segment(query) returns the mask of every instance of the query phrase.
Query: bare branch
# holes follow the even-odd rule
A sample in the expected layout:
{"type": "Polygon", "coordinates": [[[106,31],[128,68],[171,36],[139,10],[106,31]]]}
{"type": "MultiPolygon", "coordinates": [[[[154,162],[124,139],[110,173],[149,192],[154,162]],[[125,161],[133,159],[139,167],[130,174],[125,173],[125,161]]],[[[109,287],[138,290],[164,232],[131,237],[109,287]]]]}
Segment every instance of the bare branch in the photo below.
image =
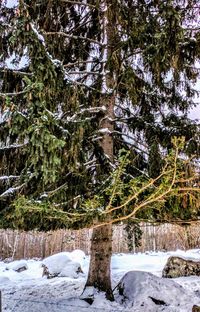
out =
{"type": "Polygon", "coordinates": [[[20,75],[33,76],[33,73],[25,72],[17,70],[9,69],[5,68],[1,69],[3,68],[0,68],[0,72],[7,73],[11,72],[12,73],[20,75]]]}
{"type": "MultiPolygon", "coordinates": [[[[92,87],[92,86],[82,83],[78,81],[72,80],[70,78],[66,78],[66,80],[67,80],[71,83],[78,86],[81,86],[94,91],[100,93],[98,94],[102,94],[102,91],[92,87]]],[[[68,73],[65,74],[68,75],[68,73]]]]}
{"type": "Polygon", "coordinates": [[[104,47],[107,45],[105,44],[104,44],[96,40],[90,38],[86,38],[81,36],[70,35],[65,33],[65,32],[60,31],[58,32],[45,32],[44,35],[53,35],[64,36],[68,38],[79,40],[86,40],[90,42],[98,45],[104,47]]]}
{"type": "Polygon", "coordinates": [[[9,93],[0,93],[0,97],[11,97],[16,96],[27,93],[29,90],[22,90],[24,91],[9,93]]]}
{"type": "Polygon", "coordinates": [[[69,63],[62,66],[65,68],[71,67],[81,64],[91,64],[97,62],[98,64],[105,63],[105,61],[100,61],[94,60],[82,61],[80,60],[73,63],[69,63]]]}
{"type": "Polygon", "coordinates": [[[193,31],[199,31],[200,29],[200,27],[187,27],[185,28],[184,29],[184,30],[193,31]]]}
{"type": "Polygon", "coordinates": [[[101,75],[101,73],[100,72],[96,72],[90,71],[84,70],[86,71],[71,71],[66,73],[69,75],[77,74],[80,75],[84,75],[82,74],[91,75],[101,75]]]}
{"type": "MultiPolygon", "coordinates": [[[[45,194],[40,197],[44,196],[42,197],[44,197],[46,193],[47,197],[49,197],[55,194],[55,193],[69,185],[68,180],[67,182],[60,186],[54,190],[46,192],[45,193],[45,194]]],[[[67,174],[67,175],[68,176],[70,173],[67,174]]]]}

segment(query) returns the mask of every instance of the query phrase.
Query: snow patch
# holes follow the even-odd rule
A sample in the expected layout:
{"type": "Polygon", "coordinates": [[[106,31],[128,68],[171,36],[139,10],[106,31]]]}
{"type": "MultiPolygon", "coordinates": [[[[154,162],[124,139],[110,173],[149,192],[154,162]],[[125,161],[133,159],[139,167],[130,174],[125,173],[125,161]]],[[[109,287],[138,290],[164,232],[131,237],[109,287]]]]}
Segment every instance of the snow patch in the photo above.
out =
{"type": "MultiPolygon", "coordinates": [[[[138,307],[129,300],[125,308],[125,303],[121,303],[121,296],[118,301],[110,302],[105,299],[104,294],[98,292],[93,289],[90,290],[94,300],[92,306],[79,298],[85,286],[89,264],[89,257],[87,256],[83,259],[84,265],[84,275],[79,273],[78,278],[62,277],[56,277],[52,279],[42,278],[42,269],[41,264],[45,261],[33,260],[27,260],[28,270],[19,273],[11,269],[6,271],[7,263],[0,261],[0,287],[2,291],[2,295],[3,311],[10,312],[70,312],[123,312],[187,312],[191,311],[194,304],[200,305],[200,277],[195,276],[178,278],[174,279],[176,285],[175,289],[164,286],[154,285],[154,278],[161,275],[164,266],[168,258],[173,255],[189,257],[196,259],[200,259],[200,249],[184,251],[180,250],[171,252],[155,252],[131,254],[114,254],[112,257],[111,269],[112,275],[112,284],[114,288],[128,271],[144,271],[154,273],[150,275],[147,286],[143,287],[145,280],[137,283],[138,291],[143,293],[137,296],[137,303],[142,301],[143,305],[138,307]],[[154,303],[155,299],[166,302],[168,305],[154,303]],[[180,303],[180,306],[175,305],[176,301],[180,303]],[[172,296],[175,298],[171,301],[172,296]]],[[[127,292],[131,296],[134,287],[134,282],[129,285],[127,292]]],[[[65,252],[66,256],[72,261],[71,256],[74,252],[65,252]]],[[[161,279],[165,281],[173,282],[173,279],[161,279]]],[[[115,291],[115,297],[119,296],[119,292],[115,291]]],[[[75,252],[81,256],[81,251],[75,252]]],[[[145,274],[145,272],[141,272],[138,274],[145,274]]]]}
{"type": "Polygon", "coordinates": [[[0,276],[0,284],[3,284],[11,282],[10,281],[10,279],[8,277],[4,276],[0,276]]]}

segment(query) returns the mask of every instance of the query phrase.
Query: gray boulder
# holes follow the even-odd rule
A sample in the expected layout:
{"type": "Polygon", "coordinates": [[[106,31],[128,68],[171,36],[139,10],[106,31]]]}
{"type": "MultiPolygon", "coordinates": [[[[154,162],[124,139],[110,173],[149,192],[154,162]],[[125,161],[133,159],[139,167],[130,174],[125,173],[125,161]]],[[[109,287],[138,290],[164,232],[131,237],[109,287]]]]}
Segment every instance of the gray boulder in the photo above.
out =
{"type": "Polygon", "coordinates": [[[43,275],[43,276],[47,276],[47,278],[53,278],[58,276],[61,277],[66,277],[77,278],[79,277],[79,273],[83,273],[80,263],[74,261],[70,258],[68,253],[66,252],[60,252],[62,253],[55,254],[46,258],[42,261],[43,275]]]}
{"type": "Polygon", "coordinates": [[[26,260],[18,260],[11,262],[8,264],[7,263],[6,270],[13,270],[19,273],[24,271],[28,269],[28,265],[26,260]]]}
{"type": "Polygon", "coordinates": [[[162,272],[162,277],[173,278],[175,278],[183,276],[189,276],[193,275],[200,276],[200,261],[196,261],[173,256],[169,258],[162,272]]]}
{"type": "Polygon", "coordinates": [[[116,301],[127,308],[131,308],[131,311],[150,312],[166,311],[167,312],[178,311],[187,312],[192,311],[193,304],[199,305],[200,299],[196,296],[194,292],[186,290],[180,285],[174,281],[170,279],[161,278],[147,272],[135,271],[127,272],[116,287],[114,293],[116,301]]]}

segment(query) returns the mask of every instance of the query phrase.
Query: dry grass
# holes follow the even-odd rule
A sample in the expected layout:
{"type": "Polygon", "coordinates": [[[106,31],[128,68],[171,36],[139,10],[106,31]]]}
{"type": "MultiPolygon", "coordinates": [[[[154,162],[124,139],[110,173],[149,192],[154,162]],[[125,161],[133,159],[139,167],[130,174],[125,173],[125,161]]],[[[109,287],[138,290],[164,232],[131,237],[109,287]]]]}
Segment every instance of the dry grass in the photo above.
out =
{"type": "MultiPolygon", "coordinates": [[[[44,233],[35,231],[27,232],[23,232],[8,230],[0,230],[0,259],[10,258],[14,259],[29,258],[42,258],[55,253],[63,251],[70,251],[74,249],[83,249],[88,255],[90,248],[90,244],[91,230],[83,230],[77,231],[65,230],[61,230],[44,233]]],[[[154,226],[146,224],[141,225],[143,232],[143,234],[140,248],[133,248],[135,252],[141,251],[142,252],[148,251],[165,250],[187,249],[200,247],[200,227],[197,225],[192,225],[187,227],[183,227],[176,225],[171,225],[167,224],[158,226],[154,226]]],[[[114,226],[113,237],[113,253],[124,252],[128,252],[128,248],[126,240],[123,226],[114,226]]]]}

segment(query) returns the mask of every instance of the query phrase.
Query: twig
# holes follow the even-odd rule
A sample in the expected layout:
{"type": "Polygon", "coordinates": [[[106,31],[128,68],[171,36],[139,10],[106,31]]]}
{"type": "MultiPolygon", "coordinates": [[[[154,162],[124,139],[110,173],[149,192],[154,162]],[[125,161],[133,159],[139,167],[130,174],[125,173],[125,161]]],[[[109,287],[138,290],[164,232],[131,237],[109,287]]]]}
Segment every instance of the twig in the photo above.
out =
{"type": "Polygon", "coordinates": [[[101,73],[100,72],[86,71],[88,70],[84,71],[71,71],[66,73],[69,75],[77,74],[80,75],[84,75],[82,74],[91,75],[101,75],[101,73]]]}
{"type": "Polygon", "coordinates": [[[0,93],[0,96],[3,97],[8,97],[6,96],[11,97],[16,96],[27,93],[28,92],[30,91],[28,90],[22,90],[24,91],[9,93],[0,93]]]}

